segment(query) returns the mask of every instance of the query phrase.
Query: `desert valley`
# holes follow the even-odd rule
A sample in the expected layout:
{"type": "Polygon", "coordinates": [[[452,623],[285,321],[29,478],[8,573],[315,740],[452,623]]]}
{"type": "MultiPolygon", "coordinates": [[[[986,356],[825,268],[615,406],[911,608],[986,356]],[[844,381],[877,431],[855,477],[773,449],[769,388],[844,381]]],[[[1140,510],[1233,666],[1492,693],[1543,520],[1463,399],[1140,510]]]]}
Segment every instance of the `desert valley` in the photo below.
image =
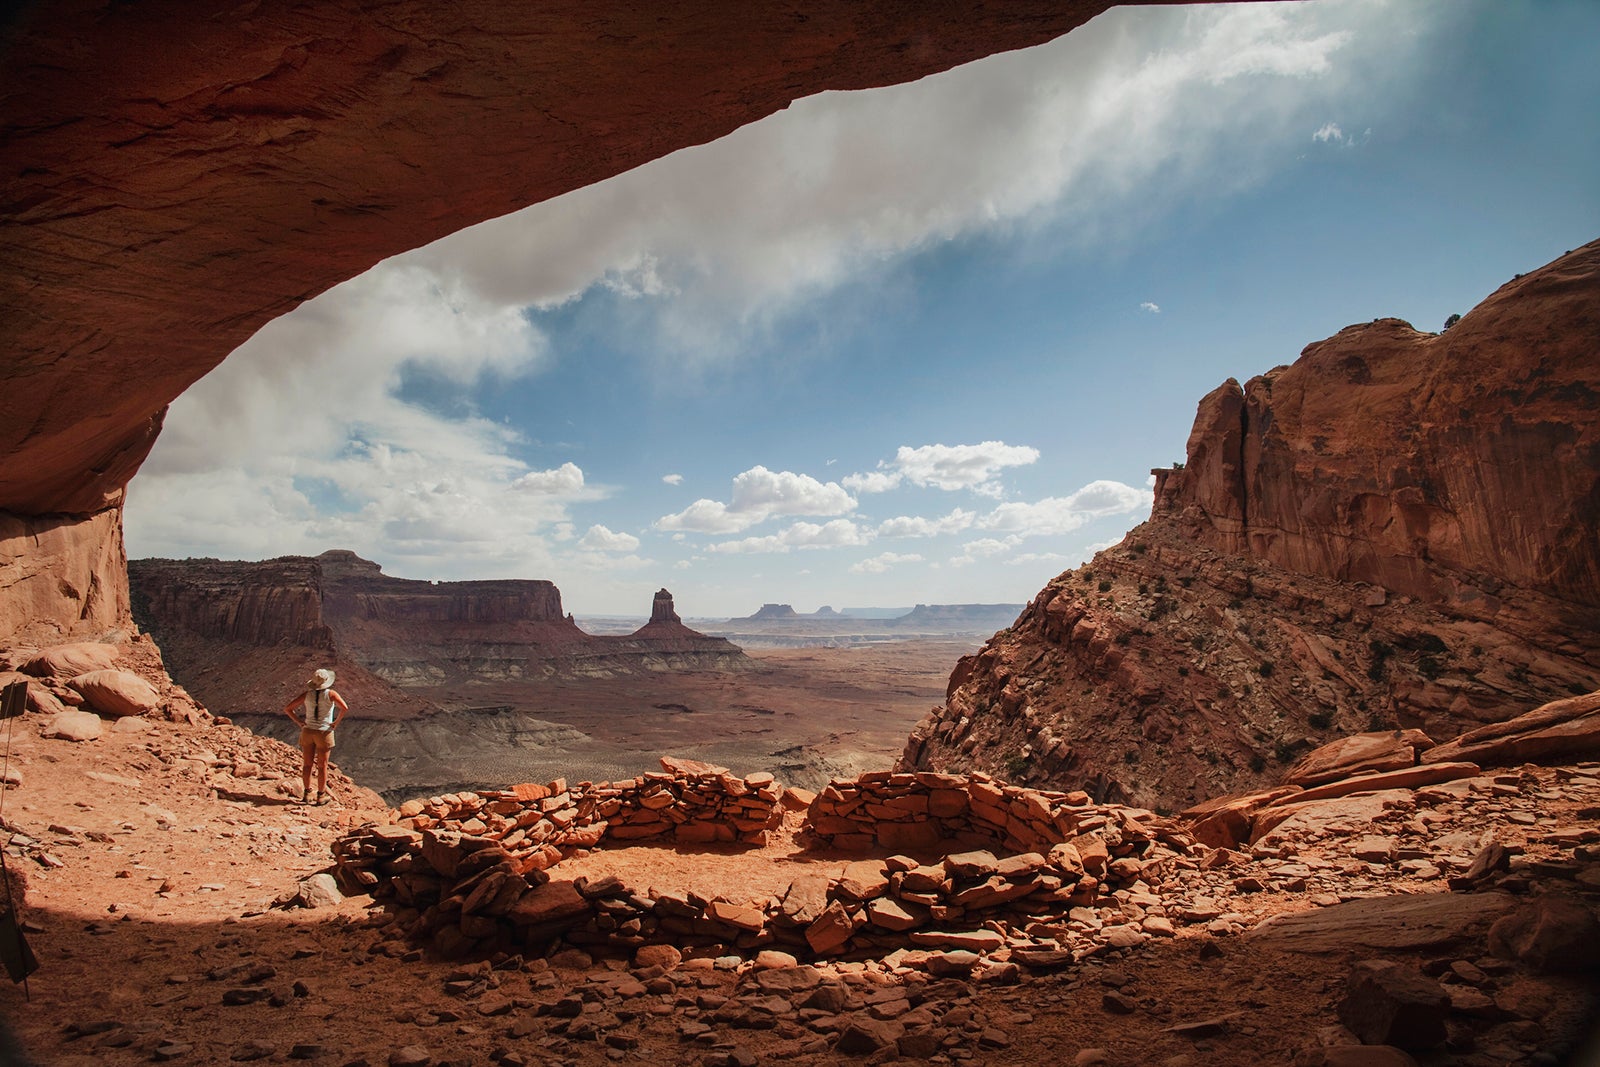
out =
{"type": "Polygon", "coordinates": [[[310,1063],[338,1067],[831,1063],[1582,1067],[1600,1062],[1600,240],[1511,279],[1437,333],[1391,317],[1350,325],[1281,365],[1199,395],[1183,460],[1153,470],[1147,518],[1019,603],[935,603],[855,609],[768,602],[745,617],[712,616],[664,572],[631,614],[585,615],[557,574],[440,581],[401,578],[347,547],[254,560],[127,558],[123,493],[161,430],[167,404],[267,320],[394,251],[712,138],[817,91],[898,82],[1065,33],[1106,5],[1022,4],[954,19],[910,5],[824,5],[794,25],[707,15],[690,35],[601,4],[628,40],[729,57],[713,77],[615,61],[583,18],[495,34],[454,26],[451,61],[421,68],[395,37],[414,4],[370,25],[336,16],[220,14],[196,30],[195,5],[180,1],[127,18],[32,10],[19,25],[40,48],[19,137],[43,186],[16,201],[31,292],[8,288],[14,364],[0,449],[0,845],[0,1065],[310,1063]],[[130,34],[200,41],[171,75],[256,37],[310,42],[254,83],[250,115],[280,123],[194,158],[44,119],[99,92],[167,131],[201,123],[190,96],[140,97],[138,71],[85,58],[130,34]],[[218,174],[207,216],[255,218],[263,251],[217,251],[211,221],[143,242],[60,228],[130,227],[113,189],[218,174]],[[328,803],[307,802],[296,726],[280,711],[324,667],[352,710],[338,727],[328,803]],[[492,85],[526,85],[537,68],[580,122],[513,137],[492,85]],[[371,187],[372,206],[304,223],[284,193],[342,171],[371,187]],[[302,68],[350,93],[347,112],[288,107],[302,68]],[[93,239],[153,290],[133,295],[79,247],[93,239]],[[305,153],[268,183],[253,170],[265,145],[305,153]],[[572,50],[563,74],[549,69],[551,34],[572,50]],[[357,150],[382,125],[394,154],[357,150]],[[217,306],[185,311],[202,286],[217,306]]]}

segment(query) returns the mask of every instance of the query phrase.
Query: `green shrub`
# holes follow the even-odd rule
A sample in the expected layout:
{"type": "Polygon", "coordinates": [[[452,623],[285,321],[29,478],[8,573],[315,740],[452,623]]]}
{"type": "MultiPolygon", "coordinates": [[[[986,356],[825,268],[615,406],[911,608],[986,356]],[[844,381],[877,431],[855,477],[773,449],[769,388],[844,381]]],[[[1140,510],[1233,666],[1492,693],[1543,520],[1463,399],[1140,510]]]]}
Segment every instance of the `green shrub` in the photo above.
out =
{"type": "Polygon", "coordinates": [[[1102,580],[1097,584],[1098,591],[1103,593],[1111,591],[1113,584],[1110,580],[1102,580]]]}
{"type": "Polygon", "coordinates": [[[1309,723],[1314,729],[1325,730],[1329,728],[1333,722],[1334,716],[1331,711],[1324,710],[1320,710],[1310,714],[1308,718],[1309,723]]]}
{"type": "Polygon", "coordinates": [[[1275,671],[1275,662],[1267,660],[1260,663],[1258,667],[1258,673],[1263,678],[1268,678],[1272,677],[1275,671]]]}

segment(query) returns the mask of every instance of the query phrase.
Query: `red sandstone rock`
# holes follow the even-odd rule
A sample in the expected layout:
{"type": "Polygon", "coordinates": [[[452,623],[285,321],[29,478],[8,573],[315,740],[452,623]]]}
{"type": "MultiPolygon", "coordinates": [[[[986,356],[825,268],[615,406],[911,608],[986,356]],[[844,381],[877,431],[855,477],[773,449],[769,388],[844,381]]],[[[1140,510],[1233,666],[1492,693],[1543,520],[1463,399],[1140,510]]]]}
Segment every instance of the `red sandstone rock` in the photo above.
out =
{"type": "Polygon", "coordinates": [[[1590,694],[1552,702],[1515,718],[1471,731],[1424,753],[1424,763],[1469,759],[1490,766],[1501,766],[1558,759],[1567,760],[1580,759],[1600,751],[1600,691],[1590,694]]]}
{"type": "Polygon", "coordinates": [[[1299,794],[1302,790],[1295,786],[1281,786],[1274,789],[1233,797],[1221,797],[1193,807],[1183,812],[1180,817],[1188,822],[1189,829],[1197,841],[1214,848],[1228,848],[1249,841],[1253,817],[1256,812],[1277,800],[1299,794]]]}
{"type": "Polygon", "coordinates": [[[1480,775],[1482,769],[1475,763],[1455,762],[1431,764],[1378,773],[1360,775],[1331,782],[1281,797],[1264,806],[1269,808],[1289,804],[1298,805],[1326,799],[1347,796],[1352,794],[1394,789],[1413,789],[1432,784],[1480,775]]]}
{"type": "MultiPolygon", "coordinates": [[[[1027,785],[1084,787],[1098,799],[1185,808],[1210,797],[1259,789],[1280,777],[1269,768],[1338,733],[1415,728],[1432,738],[1451,737],[1593,683],[1600,652],[1600,385],[1600,242],[1594,242],[1500,288],[1443,335],[1424,334],[1394,319],[1354,326],[1308,348],[1294,364],[1215,391],[1200,403],[1185,465],[1158,471],[1152,518],[1085,566],[1054,579],[1008,628],[954,671],[946,701],[915,728],[898,763],[901,770],[1000,771],[1027,750],[1027,785]]],[[[1322,752],[1289,776],[1295,782],[1345,773],[1338,764],[1403,767],[1415,761],[1400,747],[1388,755],[1322,752]]],[[[1587,730],[1564,725],[1528,748],[1572,752],[1591,743],[1587,730]]],[[[1484,761],[1474,750],[1425,753],[1424,762],[1484,761]]]]}
{"type": "Polygon", "coordinates": [[[1523,962],[1539,973],[1590,971],[1599,969],[1600,923],[1592,912],[1577,900],[1542,896],[1497,921],[1489,930],[1489,947],[1494,954],[1523,962]]]}
{"type": "Polygon", "coordinates": [[[1348,777],[1360,772],[1395,770],[1412,766],[1417,762],[1418,753],[1432,747],[1435,743],[1419,730],[1396,730],[1351,735],[1317,748],[1297,762],[1283,777],[1284,784],[1310,787],[1348,777]]]}
{"type": "Polygon", "coordinates": [[[118,646],[96,642],[80,642],[56,646],[41,653],[27,662],[23,667],[24,672],[40,678],[64,680],[88,672],[112,669],[116,666],[119,656],[118,646]]]}
{"type": "Polygon", "coordinates": [[[437,711],[431,702],[406,690],[413,687],[458,686],[604,666],[618,674],[661,667],[740,670],[750,663],[736,646],[671,622],[654,623],[627,637],[587,635],[563,612],[560,591],[548,580],[433,582],[387,577],[377,564],[344,550],[331,550],[315,557],[283,557],[258,563],[208,560],[132,560],[129,580],[141,606],[138,622],[161,642],[172,674],[190,684],[201,701],[216,712],[236,716],[288,699],[284,680],[304,678],[314,667],[333,666],[338,676],[337,687],[359,718],[412,719],[437,711]],[[458,652],[465,644],[480,654],[464,658],[458,652]]]}
{"type": "Polygon", "coordinates": [[[114,717],[154,714],[160,707],[160,696],[152,686],[138,675],[123,670],[95,670],[73,677],[69,683],[97,712],[114,717]]]}

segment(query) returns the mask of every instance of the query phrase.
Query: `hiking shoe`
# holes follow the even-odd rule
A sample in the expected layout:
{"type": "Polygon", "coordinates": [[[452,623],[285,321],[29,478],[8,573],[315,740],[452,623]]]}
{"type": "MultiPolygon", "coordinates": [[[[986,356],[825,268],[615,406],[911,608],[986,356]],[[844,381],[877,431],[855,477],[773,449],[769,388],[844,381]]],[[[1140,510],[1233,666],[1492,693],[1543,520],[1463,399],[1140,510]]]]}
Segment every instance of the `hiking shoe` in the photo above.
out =
{"type": "Polygon", "coordinates": [[[322,792],[317,795],[315,802],[316,806],[324,806],[332,802],[332,797],[330,793],[322,792]]]}
{"type": "Polygon", "coordinates": [[[307,789],[303,793],[300,803],[310,805],[313,801],[313,794],[311,790],[307,789]]]}

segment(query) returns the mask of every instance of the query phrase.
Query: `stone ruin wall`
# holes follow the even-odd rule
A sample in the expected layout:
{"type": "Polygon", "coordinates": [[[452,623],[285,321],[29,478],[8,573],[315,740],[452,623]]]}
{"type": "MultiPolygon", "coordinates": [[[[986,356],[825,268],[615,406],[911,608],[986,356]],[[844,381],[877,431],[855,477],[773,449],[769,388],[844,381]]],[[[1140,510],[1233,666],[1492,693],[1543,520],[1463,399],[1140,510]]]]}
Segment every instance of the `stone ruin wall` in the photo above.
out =
{"type": "Polygon", "coordinates": [[[1102,927],[1081,909],[1156,900],[1145,881],[1188,859],[1192,840],[1149,811],[1092,803],[1086,793],[1056,793],[1003,785],[987,777],[876,772],[832,783],[815,798],[801,789],[780,791],[768,774],[738,777],[719,768],[663,762],[669,770],[618,783],[528,785],[407,802],[392,825],[361,828],[335,843],[338,874],[348,889],[373,893],[403,937],[448,958],[505,951],[543,954],[563,945],[631,952],[646,944],[670,944],[686,950],[753,953],[771,947],[805,958],[887,954],[904,949],[981,953],[1012,944],[1012,959],[1048,967],[1173,931],[1170,923],[1102,927]],[[682,893],[646,894],[613,878],[556,880],[550,871],[576,850],[632,842],[762,846],[787,809],[805,810],[804,836],[811,847],[851,852],[906,851],[941,857],[924,862],[904,855],[850,862],[839,876],[804,875],[761,904],[682,893]]]}

